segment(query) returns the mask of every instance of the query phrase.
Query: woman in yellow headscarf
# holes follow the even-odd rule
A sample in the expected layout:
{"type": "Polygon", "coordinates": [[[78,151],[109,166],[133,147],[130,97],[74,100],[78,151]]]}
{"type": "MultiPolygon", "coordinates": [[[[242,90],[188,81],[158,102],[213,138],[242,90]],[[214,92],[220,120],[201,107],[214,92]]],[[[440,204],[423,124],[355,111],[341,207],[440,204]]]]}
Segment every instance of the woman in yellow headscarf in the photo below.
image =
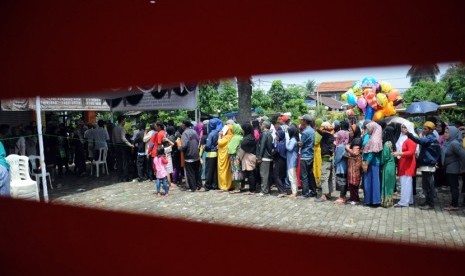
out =
{"type": "MultiPolygon", "coordinates": [[[[315,132],[314,153],[313,171],[316,183],[317,188],[321,188],[320,180],[321,174],[322,159],[321,155],[321,151],[320,142],[322,138],[322,136],[317,132],[315,132]]],[[[315,124],[316,128],[320,128],[323,121],[321,118],[319,118],[315,120],[315,124]]]]}
{"type": "Polygon", "coordinates": [[[232,187],[232,173],[230,159],[228,152],[228,145],[230,141],[233,136],[233,127],[231,124],[227,124],[220,133],[221,137],[218,142],[218,186],[221,191],[229,191],[232,187]]]}

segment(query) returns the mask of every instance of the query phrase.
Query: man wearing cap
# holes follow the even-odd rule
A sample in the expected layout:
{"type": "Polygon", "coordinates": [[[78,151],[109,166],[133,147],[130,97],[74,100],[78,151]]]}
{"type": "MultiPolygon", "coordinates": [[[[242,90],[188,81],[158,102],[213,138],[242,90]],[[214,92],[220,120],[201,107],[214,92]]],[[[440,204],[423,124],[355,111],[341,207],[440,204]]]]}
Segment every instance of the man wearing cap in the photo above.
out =
{"type": "Polygon", "coordinates": [[[438,141],[436,137],[433,133],[435,129],[435,124],[430,121],[426,121],[423,126],[423,137],[421,138],[415,136],[411,133],[407,133],[408,138],[421,146],[420,152],[417,160],[417,164],[419,168],[422,173],[422,186],[425,196],[425,203],[420,205],[422,210],[434,209],[434,174],[438,160],[440,156],[440,146],[438,141]]]}
{"type": "Polygon", "coordinates": [[[118,177],[120,182],[129,181],[128,166],[129,151],[128,147],[133,148],[135,147],[125,138],[126,133],[124,127],[125,122],[125,118],[122,114],[117,117],[118,124],[113,130],[113,141],[115,144],[116,164],[117,162],[118,177]]]}
{"type": "Polygon", "coordinates": [[[287,130],[287,129],[289,125],[289,119],[287,115],[283,115],[280,118],[281,124],[281,128],[286,134],[287,130]]]}
{"type": "Polygon", "coordinates": [[[310,197],[314,197],[317,195],[316,190],[316,184],[313,172],[314,146],[315,136],[315,132],[313,129],[314,126],[313,121],[309,115],[304,115],[299,118],[300,119],[300,123],[304,130],[302,132],[301,139],[298,143],[300,150],[301,154],[300,167],[300,174],[302,185],[302,196],[306,198],[310,197]]]}
{"type": "Polygon", "coordinates": [[[202,185],[200,170],[200,162],[198,146],[199,144],[199,138],[195,130],[192,129],[192,125],[191,121],[187,120],[182,123],[182,127],[183,131],[181,138],[181,149],[185,156],[186,179],[189,186],[189,190],[193,192],[201,189],[202,185]]]}

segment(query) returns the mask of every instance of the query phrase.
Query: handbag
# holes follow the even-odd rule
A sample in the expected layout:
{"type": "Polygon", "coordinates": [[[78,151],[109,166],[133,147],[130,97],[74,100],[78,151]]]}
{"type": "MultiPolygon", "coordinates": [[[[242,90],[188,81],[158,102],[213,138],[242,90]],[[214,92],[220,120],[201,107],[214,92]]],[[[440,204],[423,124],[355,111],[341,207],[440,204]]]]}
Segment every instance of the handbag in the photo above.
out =
{"type": "Polygon", "coordinates": [[[245,154],[245,152],[239,145],[237,151],[237,153],[236,154],[239,160],[242,160],[245,154]]]}

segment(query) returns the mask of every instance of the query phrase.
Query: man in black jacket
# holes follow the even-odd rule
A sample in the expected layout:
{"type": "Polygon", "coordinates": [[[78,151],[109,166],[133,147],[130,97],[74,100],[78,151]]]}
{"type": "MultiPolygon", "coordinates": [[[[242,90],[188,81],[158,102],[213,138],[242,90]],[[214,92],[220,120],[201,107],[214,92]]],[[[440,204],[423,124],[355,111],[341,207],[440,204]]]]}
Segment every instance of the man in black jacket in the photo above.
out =
{"type": "Polygon", "coordinates": [[[262,130],[262,135],[261,133],[257,156],[257,161],[260,165],[260,175],[262,180],[261,185],[261,191],[260,196],[267,195],[270,193],[270,171],[272,162],[273,139],[270,131],[271,125],[271,121],[264,121],[261,126],[262,130]]]}

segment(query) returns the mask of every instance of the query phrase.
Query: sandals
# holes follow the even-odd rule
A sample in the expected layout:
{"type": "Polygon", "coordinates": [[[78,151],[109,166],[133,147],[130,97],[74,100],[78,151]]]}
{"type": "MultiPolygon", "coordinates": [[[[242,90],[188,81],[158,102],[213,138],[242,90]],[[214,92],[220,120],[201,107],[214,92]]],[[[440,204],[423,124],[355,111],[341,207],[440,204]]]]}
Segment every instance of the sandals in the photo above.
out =
{"type": "Polygon", "coordinates": [[[445,208],[444,209],[444,210],[449,211],[457,211],[461,210],[457,207],[450,206],[445,208]]]}
{"type": "Polygon", "coordinates": [[[334,203],[338,205],[342,205],[345,204],[345,199],[341,198],[338,198],[334,203]]]}
{"type": "Polygon", "coordinates": [[[230,191],[229,194],[235,194],[242,193],[238,190],[233,190],[235,191],[230,191]]]}

